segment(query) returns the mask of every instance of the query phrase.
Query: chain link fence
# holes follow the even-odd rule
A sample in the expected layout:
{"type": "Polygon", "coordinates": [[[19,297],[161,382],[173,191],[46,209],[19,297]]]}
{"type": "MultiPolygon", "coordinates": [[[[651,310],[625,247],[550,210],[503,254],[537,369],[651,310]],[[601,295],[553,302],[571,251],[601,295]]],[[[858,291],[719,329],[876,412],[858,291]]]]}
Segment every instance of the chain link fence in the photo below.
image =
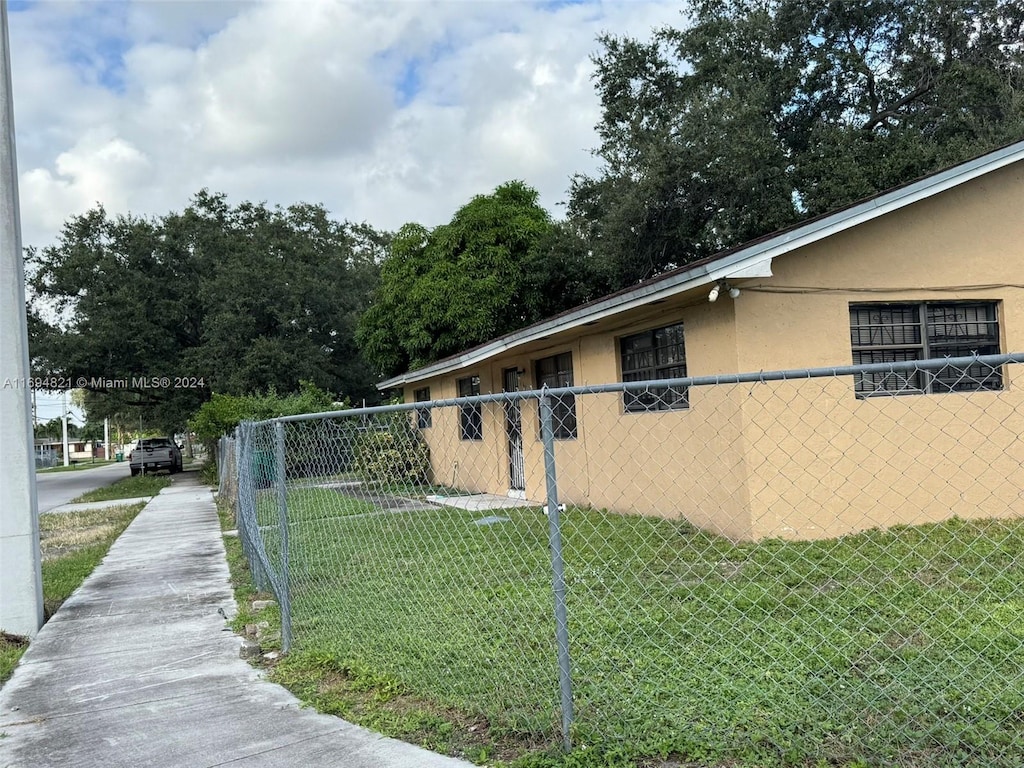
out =
{"type": "Polygon", "coordinates": [[[245,423],[219,446],[221,493],[234,501],[240,538],[258,583],[275,593],[281,605],[285,649],[335,660],[338,669],[366,669],[415,696],[462,713],[523,751],[556,743],[646,765],[756,765],[1017,766],[1024,764],[1024,412],[1019,354],[514,392],[245,423]]]}

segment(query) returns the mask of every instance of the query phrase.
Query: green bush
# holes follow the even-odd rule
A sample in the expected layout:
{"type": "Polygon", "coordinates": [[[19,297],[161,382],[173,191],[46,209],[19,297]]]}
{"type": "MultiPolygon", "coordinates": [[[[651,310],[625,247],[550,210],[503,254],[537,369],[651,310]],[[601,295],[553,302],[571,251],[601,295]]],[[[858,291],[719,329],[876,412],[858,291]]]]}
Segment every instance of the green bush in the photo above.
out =
{"type": "Polygon", "coordinates": [[[393,418],[368,428],[359,435],[356,446],[356,469],[364,482],[382,484],[428,484],[430,471],[429,450],[420,433],[409,423],[407,414],[400,414],[401,418],[393,418]]]}
{"type": "Polygon", "coordinates": [[[208,444],[215,443],[221,436],[232,432],[239,423],[245,420],[259,421],[285,416],[349,408],[348,402],[334,402],[330,393],[321,390],[311,383],[303,381],[300,385],[300,392],[289,395],[280,395],[272,390],[264,394],[238,396],[216,393],[195,413],[190,421],[190,427],[201,441],[208,444]]]}
{"type": "Polygon", "coordinates": [[[288,395],[280,395],[271,389],[268,393],[239,396],[216,393],[194,413],[189,423],[190,428],[206,446],[210,459],[204,469],[203,481],[214,485],[217,477],[216,451],[214,447],[221,436],[231,434],[242,421],[262,421],[278,417],[345,409],[349,407],[348,401],[338,402],[334,401],[331,394],[318,388],[310,382],[301,381],[299,392],[288,395]]]}

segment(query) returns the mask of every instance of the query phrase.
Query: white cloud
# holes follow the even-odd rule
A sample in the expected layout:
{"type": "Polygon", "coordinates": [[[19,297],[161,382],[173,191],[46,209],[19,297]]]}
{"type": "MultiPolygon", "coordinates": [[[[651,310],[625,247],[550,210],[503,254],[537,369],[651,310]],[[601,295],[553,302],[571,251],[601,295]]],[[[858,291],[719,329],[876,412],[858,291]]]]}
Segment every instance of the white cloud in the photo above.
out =
{"type": "Polygon", "coordinates": [[[23,217],[26,210],[33,213],[35,223],[55,229],[59,228],[66,217],[65,212],[80,212],[100,202],[113,211],[126,211],[132,208],[131,191],[151,183],[153,168],[150,159],[127,140],[101,130],[88,132],[69,150],[58,155],[54,162],[54,171],[44,168],[35,168],[21,173],[21,185],[23,217]]]}
{"type": "Polygon", "coordinates": [[[109,211],[150,215],[181,209],[200,187],[226,192],[233,201],[248,199],[287,204],[300,200],[323,203],[337,216],[394,229],[406,221],[440,224],[471,197],[515,177],[541,190],[542,202],[557,215],[572,173],[595,168],[589,151],[597,142],[593,127],[600,116],[589,57],[601,31],[646,37],[654,26],[679,21],[679,0],[630,0],[560,4],[443,1],[211,3],[207,2],[41,3],[10,13],[25,243],[50,244],[63,221],[101,201],[109,211]]]}

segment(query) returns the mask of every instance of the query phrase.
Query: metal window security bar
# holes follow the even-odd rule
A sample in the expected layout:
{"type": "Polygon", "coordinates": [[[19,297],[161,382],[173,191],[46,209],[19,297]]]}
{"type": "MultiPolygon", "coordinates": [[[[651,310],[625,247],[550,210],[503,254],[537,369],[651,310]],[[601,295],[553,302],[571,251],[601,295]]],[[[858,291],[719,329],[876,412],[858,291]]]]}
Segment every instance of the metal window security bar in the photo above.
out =
{"type": "MultiPolygon", "coordinates": [[[[685,348],[682,322],[670,326],[653,329],[619,339],[621,368],[623,381],[638,381],[656,379],[681,378],[686,376],[685,348]]],[[[652,392],[624,392],[624,409],[633,412],[645,412],[651,410],[669,410],[687,407],[687,392],[668,389],[652,392]]]]}
{"type": "MultiPolygon", "coordinates": [[[[852,304],[850,308],[853,357],[855,364],[966,356],[974,354],[999,354],[999,327],[996,302],[959,302],[876,303],[852,304]]],[[[955,373],[950,379],[944,375],[945,369],[913,369],[913,377],[902,382],[891,376],[886,379],[886,389],[902,391],[912,388],[927,392],[955,391],[957,387],[999,389],[1002,384],[998,371],[987,371],[984,377],[979,376],[980,370],[976,369],[966,378],[955,373]]],[[[866,396],[878,393],[880,382],[862,374],[857,381],[857,390],[866,396]]]]}
{"type": "Polygon", "coordinates": [[[363,667],[417,697],[475,719],[514,742],[598,750],[640,761],[672,755],[692,765],[874,764],[909,766],[1018,766],[1024,763],[1024,568],[1024,398],[1018,392],[1024,353],[515,391],[245,423],[220,445],[222,497],[235,498],[239,535],[253,572],[281,603],[283,645],[363,667]],[[623,393],[663,392],[688,391],[689,408],[636,415],[623,393]],[[540,431],[521,430],[521,462],[510,464],[506,431],[512,402],[524,423],[540,423],[540,431]],[[961,387],[932,394],[891,385],[936,370],[961,387]],[[559,439],[559,409],[570,394],[574,439],[559,439]],[[462,440],[464,413],[479,413],[481,440],[462,440]],[[877,381],[880,394],[864,399],[854,382],[877,381]],[[981,386],[988,376],[1000,376],[999,390],[981,386]]]}

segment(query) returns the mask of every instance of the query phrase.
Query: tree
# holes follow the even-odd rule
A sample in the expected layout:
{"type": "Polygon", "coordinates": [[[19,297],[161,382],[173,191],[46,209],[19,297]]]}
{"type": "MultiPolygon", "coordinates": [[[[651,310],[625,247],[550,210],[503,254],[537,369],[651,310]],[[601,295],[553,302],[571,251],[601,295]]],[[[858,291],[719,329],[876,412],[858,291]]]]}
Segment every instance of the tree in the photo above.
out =
{"type": "Polygon", "coordinates": [[[99,421],[87,420],[77,431],[77,437],[81,440],[93,441],[98,443],[102,443],[104,436],[104,425],[103,421],[99,421]]]}
{"type": "Polygon", "coordinates": [[[833,0],[739,0],[727,3],[698,0],[690,27],[659,29],[648,42],[604,35],[595,74],[603,109],[597,154],[605,163],[596,177],[578,176],[573,180],[569,213],[591,242],[597,269],[618,288],[814,215],[824,213],[1024,136],[1024,7],[1016,0],[874,0],[868,3],[844,3],[833,0]]]}
{"type": "Polygon", "coordinates": [[[201,392],[135,386],[133,378],[168,375],[179,368],[181,350],[198,338],[198,319],[192,299],[195,289],[195,276],[186,265],[167,257],[158,222],[130,216],[109,217],[101,206],[65,223],[59,245],[29,254],[28,272],[36,309],[31,348],[36,375],[64,377],[76,385],[81,376],[88,384],[84,404],[94,418],[109,416],[129,405],[135,411],[145,409],[151,421],[169,426],[182,423],[184,416],[200,402],[201,392]],[[129,382],[123,386],[94,384],[92,380],[129,382]]]}
{"type": "Polygon", "coordinates": [[[430,230],[418,224],[407,224],[394,237],[381,269],[380,283],[372,304],[360,320],[357,338],[367,359],[384,375],[420,366],[526,325],[551,312],[572,306],[589,291],[587,282],[572,275],[572,264],[579,260],[580,244],[553,224],[548,213],[537,203],[538,192],[519,181],[503,183],[492,194],[477,196],[457,211],[450,222],[430,230]]]}
{"type": "Polygon", "coordinates": [[[300,380],[306,380],[326,390],[360,398],[373,395],[372,376],[354,343],[356,320],[366,306],[377,281],[378,266],[387,238],[367,226],[333,222],[322,207],[305,204],[279,209],[245,203],[230,209],[223,197],[200,193],[181,217],[168,217],[165,230],[184,260],[193,260],[199,273],[198,300],[203,308],[202,343],[188,350],[185,365],[211,381],[215,390],[238,395],[271,388],[281,392],[295,391],[300,380]]]}
{"type": "Polygon", "coordinates": [[[377,263],[387,239],[367,226],[332,222],[322,207],[304,204],[282,209],[247,202],[231,207],[223,196],[202,191],[184,211],[155,219],[107,215],[102,206],[67,221],[57,245],[29,255],[28,270],[33,297],[32,317],[33,365],[38,374],[86,379],[85,404],[92,419],[143,415],[147,425],[168,432],[181,429],[190,415],[215,391],[239,395],[264,390],[295,391],[303,378],[324,389],[355,397],[373,396],[372,377],[354,342],[356,319],[366,305],[377,278],[377,263]]]}
{"type": "MultiPolygon", "coordinates": [[[[63,434],[63,421],[59,416],[46,422],[40,422],[35,427],[35,438],[46,438],[60,440],[63,434]]],[[[69,421],[68,425],[69,437],[73,435],[75,429],[75,425],[69,421]]]]}

